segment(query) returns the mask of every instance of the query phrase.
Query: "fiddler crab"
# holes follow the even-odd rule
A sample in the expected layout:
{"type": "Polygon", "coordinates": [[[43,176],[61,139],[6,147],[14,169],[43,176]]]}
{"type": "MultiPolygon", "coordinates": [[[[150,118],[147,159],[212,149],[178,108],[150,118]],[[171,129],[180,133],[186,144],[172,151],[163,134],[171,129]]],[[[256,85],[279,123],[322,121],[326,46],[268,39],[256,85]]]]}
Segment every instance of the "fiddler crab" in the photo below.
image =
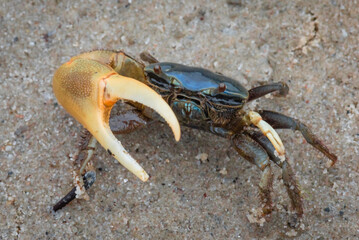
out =
{"type": "Polygon", "coordinates": [[[143,181],[147,181],[149,177],[145,171],[131,156],[123,147],[120,142],[113,134],[129,133],[145,125],[150,121],[163,119],[169,124],[178,142],[180,138],[180,125],[203,130],[222,137],[228,138],[239,155],[259,168],[262,173],[259,188],[262,215],[267,216],[273,211],[273,205],[271,195],[273,179],[271,167],[271,161],[282,169],[282,178],[293,207],[298,217],[303,216],[303,208],[301,192],[295,179],[295,175],[287,159],[282,141],[274,129],[288,129],[300,131],[307,142],[330,159],[329,167],[334,165],[338,157],[328,149],[312,132],[307,126],[298,120],[279,113],[265,110],[247,111],[243,108],[246,103],[270,93],[275,92],[282,96],[286,96],[289,90],[287,85],[281,82],[269,84],[246,90],[238,81],[202,68],[192,67],[174,63],[158,61],[148,53],[141,53],[142,60],[148,62],[147,66],[122,51],[97,50],[78,55],[63,65],[55,72],[53,80],[53,90],[60,104],[78,121],[89,131],[85,136],[79,151],[83,163],[76,180],[79,184],[52,208],[57,211],[92,185],[96,176],[94,170],[86,170],[90,159],[93,155],[97,141],[115,158],[126,168],[143,181]],[[122,100],[132,106],[131,110],[121,111],[110,119],[110,111],[118,100],[122,100]]]}

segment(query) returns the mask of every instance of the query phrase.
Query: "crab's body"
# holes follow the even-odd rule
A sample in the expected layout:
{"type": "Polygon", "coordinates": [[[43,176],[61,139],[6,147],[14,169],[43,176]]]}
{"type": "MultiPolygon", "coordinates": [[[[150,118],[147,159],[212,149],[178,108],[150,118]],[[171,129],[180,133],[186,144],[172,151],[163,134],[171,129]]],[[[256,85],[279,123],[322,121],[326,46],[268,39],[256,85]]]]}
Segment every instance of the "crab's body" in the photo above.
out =
{"type": "MultiPolygon", "coordinates": [[[[190,67],[174,63],[159,62],[147,54],[142,55],[143,59],[151,63],[147,66],[122,52],[100,50],[85,53],[75,57],[71,60],[84,59],[94,61],[105,66],[120,76],[140,81],[154,90],[171,108],[181,125],[206,131],[230,139],[234,147],[243,158],[258,166],[263,172],[260,186],[260,195],[263,205],[263,214],[269,214],[272,210],[271,192],[273,177],[270,162],[272,161],[283,169],[283,179],[295,210],[300,217],[303,212],[301,195],[292,170],[286,158],[284,147],[278,135],[273,128],[283,128],[301,131],[307,142],[319,150],[331,159],[331,166],[335,163],[337,158],[308,128],[298,120],[270,111],[246,111],[242,108],[247,102],[278,90],[280,96],[285,96],[288,92],[288,86],[283,83],[275,83],[255,88],[248,91],[237,81],[219,74],[200,68],[190,67]]],[[[128,99],[130,104],[136,108],[128,111],[121,111],[110,120],[111,130],[116,133],[126,133],[137,129],[156,117],[142,102],[135,99],[128,99]]],[[[101,136],[94,136],[101,142],[101,136]]],[[[91,122],[92,118],[88,118],[84,121],[91,122]]],[[[169,124],[173,127],[173,120],[169,124]]],[[[86,127],[86,123],[80,122],[86,127]]]]}

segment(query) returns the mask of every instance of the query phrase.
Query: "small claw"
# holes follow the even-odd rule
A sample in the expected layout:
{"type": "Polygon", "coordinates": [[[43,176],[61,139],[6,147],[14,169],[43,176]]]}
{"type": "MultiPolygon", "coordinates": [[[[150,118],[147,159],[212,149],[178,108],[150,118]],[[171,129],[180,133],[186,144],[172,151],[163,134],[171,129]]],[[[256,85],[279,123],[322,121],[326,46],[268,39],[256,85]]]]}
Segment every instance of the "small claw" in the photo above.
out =
{"type": "Polygon", "coordinates": [[[75,58],[62,65],[55,73],[53,80],[53,90],[60,104],[96,138],[101,145],[125,167],[133,173],[143,181],[148,180],[148,175],[144,170],[130,155],[123,147],[113,134],[109,126],[109,119],[111,110],[114,104],[120,99],[128,100],[138,102],[155,110],[164,118],[172,129],[177,141],[180,139],[180,129],[178,121],[174,113],[162,97],[149,87],[139,81],[119,75],[110,67],[97,61],[87,59],[75,58]]]}
{"type": "Polygon", "coordinates": [[[275,148],[276,149],[276,153],[284,162],[285,158],[284,156],[285,154],[285,149],[283,144],[279,136],[275,130],[268,123],[264,121],[260,115],[257,112],[251,111],[248,114],[249,117],[251,122],[252,123],[259,128],[264,135],[268,138],[275,148]]]}

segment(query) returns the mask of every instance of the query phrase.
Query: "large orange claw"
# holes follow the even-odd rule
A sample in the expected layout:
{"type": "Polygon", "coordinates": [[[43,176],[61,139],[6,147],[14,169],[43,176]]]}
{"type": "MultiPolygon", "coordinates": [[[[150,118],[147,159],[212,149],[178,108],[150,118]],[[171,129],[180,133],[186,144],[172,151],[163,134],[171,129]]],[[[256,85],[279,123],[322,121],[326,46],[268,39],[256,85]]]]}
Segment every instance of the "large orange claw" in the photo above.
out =
{"type": "Polygon", "coordinates": [[[134,79],[122,76],[118,74],[109,66],[94,60],[78,58],[74,58],[61,66],[55,73],[53,80],[53,91],[60,104],[78,121],[97,139],[99,143],[125,167],[133,173],[143,181],[148,180],[148,175],[143,169],[129,154],[115,137],[110,129],[109,124],[110,111],[115,103],[120,99],[135,101],[151,108],[158,112],[167,122],[172,129],[176,140],[179,141],[180,137],[180,127],[176,116],[166,102],[153,90],[144,84],[134,79]]]}

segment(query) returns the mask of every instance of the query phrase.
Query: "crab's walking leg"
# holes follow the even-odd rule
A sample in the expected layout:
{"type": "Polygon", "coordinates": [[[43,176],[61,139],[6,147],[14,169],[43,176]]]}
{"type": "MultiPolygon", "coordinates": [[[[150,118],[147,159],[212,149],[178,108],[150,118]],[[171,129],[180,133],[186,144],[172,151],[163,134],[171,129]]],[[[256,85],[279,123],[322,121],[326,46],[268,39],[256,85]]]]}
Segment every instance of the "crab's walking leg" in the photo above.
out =
{"type": "Polygon", "coordinates": [[[109,125],[109,119],[111,110],[114,104],[120,99],[127,100],[140,103],[153,109],[161,115],[167,122],[173,130],[176,140],[180,139],[180,129],[178,121],[174,113],[165,101],[153,90],[144,84],[134,79],[119,75],[109,66],[93,60],[87,59],[75,58],[64,64],[56,71],[53,80],[53,87],[55,95],[62,106],[92,134],[107,151],[117,159],[120,163],[143,181],[148,180],[148,175],[144,170],[129,154],[115,137],[111,131],[109,125]]]}
{"type": "Polygon", "coordinates": [[[266,215],[270,214],[273,210],[273,206],[272,202],[271,193],[273,189],[273,175],[270,164],[263,170],[263,171],[260,183],[259,182],[260,196],[261,201],[263,204],[263,213],[266,215]]]}
{"type": "Polygon", "coordinates": [[[282,175],[283,181],[285,185],[289,196],[291,200],[292,205],[296,211],[299,218],[303,215],[303,206],[301,194],[298,184],[295,178],[295,175],[290,165],[287,160],[283,161],[277,156],[274,153],[274,148],[270,141],[261,133],[257,131],[248,131],[248,134],[265,149],[271,160],[282,168],[282,175]]]}
{"type": "MultiPolygon", "coordinates": [[[[74,199],[76,198],[76,187],[74,187],[69,193],[53,206],[53,211],[55,211],[55,212],[61,209],[74,199]]],[[[96,179],[96,175],[95,171],[87,171],[83,177],[84,185],[85,189],[87,190],[92,186],[96,179]]]]}
{"type": "Polygon", "coordinates": [[[293,131],[298,130],[301,132],[306,141],[325,155],[331,160],[329,167],[334,165],[337,160],[337,156],[329,150],[329,148],[325,146],[311,130],[307,126],[296,119],[286,116],[282,114],[270,111],[260,110],[262,111],[258,111],[262,118],[270,124],[273,128],[278,129],[292,129],[293,131]]]}
{"type": "Polygon", "coordinates": [[[76,163],[81,163],[81,167],[79,172],[80,176],[85,174],[85,170],[88,163],[92,158],[96,149],[97,141],[95,137],[89,132],[85,129],[84,130],[81,134],[81,140],[79,146],[79,150],[75,160],[76,163]]]}
{"type": "Polygon", "coordinates": [[[267,215],[271,213],[273,209],[271,196],[273,180],[273,175],[271,170],[269,158],[267,152],[253,139],[249,136],[244,134],[237,134],[232,137],[232,144],[236,150],[239,154],[241,156],[245,159],[258,167],[262,170],[262,175],[259,187],[260,198],[262,203],[262,210],[264,215],[267,215]]]}
{"type": "Polygon", "coordinates": [[[282,82],[276,82],[278,83],[274,83],[257,87],[253,88],[248,91],[249,93],[248,101],[252,101],[253,100],[261,97],[265,95],[275,91],[279,91],[279,95],[281,96],[285,96],[288,94],[289,90],[288,86],[286,83],[282,82]]]}
{"type": "Polygon", "coordinates": [[[286,187],[289,196],[291,200],[292,205],[295,209],[298,216],[298,217],[302,217],[303,213],[303,203],[300,189],[298,184],[295,178],[295,175],[290,165],[287,160],[283,162],[282,169],[282,173],[283,181],[286,187]]]}
{"type": "MultiPolygon", "coordinates": [[[[81,140],[79,146],[79,150],[74,162],[81,164],[81,168],[80,169],[79,174],[83,179],[83,186],[87,190],[93,185],[96,179],[96,174],[95,170],[91,170],[85,173],[86,168],[89,161],[93,158],[94,152],[96,149],[97,141],[95,137],[85,129],[81,133],[81,140]]],[[[76,186],[59,201],[53,206],[53,210],[56,212],[64,207],[76,198],[77,192],[76,194],[77,186],[76,186]]]]}

